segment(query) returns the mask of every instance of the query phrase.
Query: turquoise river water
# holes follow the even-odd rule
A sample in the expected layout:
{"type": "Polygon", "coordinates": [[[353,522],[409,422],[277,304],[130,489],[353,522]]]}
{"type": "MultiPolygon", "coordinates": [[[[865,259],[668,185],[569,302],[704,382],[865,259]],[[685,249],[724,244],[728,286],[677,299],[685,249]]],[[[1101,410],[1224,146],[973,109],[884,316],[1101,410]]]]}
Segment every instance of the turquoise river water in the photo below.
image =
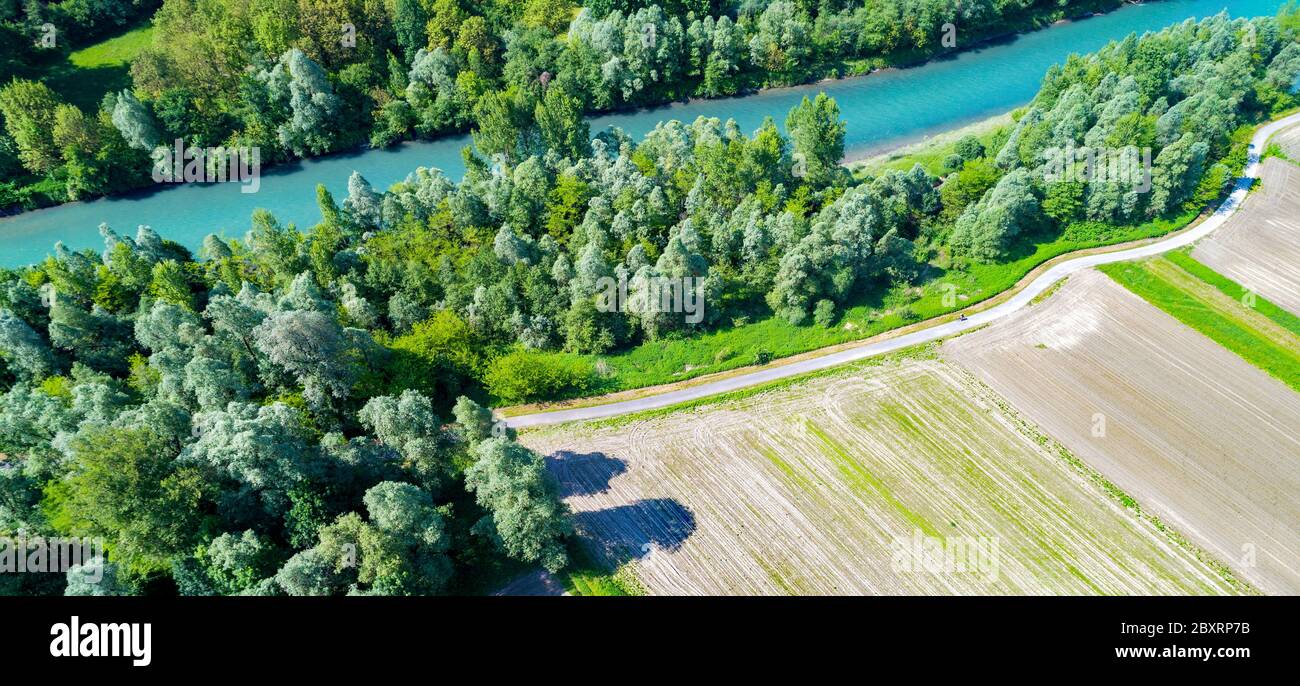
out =
{"type": "MultiPolygon", "coordinates": [[[[1204,17],[1226,9],[1233,16],[1275,15],[1284,0],[1164,0],[1125,7],[1109,14],[1051,27],[908,69],[888,70],[867,76],[762,92],[728,99],[695,101],[645,110],[592,117],[592,134],[616,125],[638,139],[661,121],[671,119],[689,121],[701,116],[735,119],[743,131],[753,131],[768,115],[782,123],[788,110],[806,95],[823,91],[835,98],[847,123],[846,149],[850,157],[859,157],[1010,110],[1031,100],[1047,68],[1073,53],[1087,53],[1130,33],[1155,30],[1190,17],[1204,17]]],[[[240,193],[240,184],[180,184],[151,191],[44,209],[0,219],[0,268],[39,262],[58,240],[75,249],[103,246],[97,228],[104,221],[121,233],[133,234],[137,224],[148,224],[165,237],[195,249],[209,232],[237,238],[245,233],[253,209],[268,208],[282,222],[308,226],[319,220],[314,188],[322,182],[340,199],[346,192],[346,180],[353,170],[359,171],[377,188],[386,188],[420,166],[437,167],[458,180],[464,172],[460,151],[470,140],[463,135],[308,160],[265,170],[257,193],[240,193]]]]}

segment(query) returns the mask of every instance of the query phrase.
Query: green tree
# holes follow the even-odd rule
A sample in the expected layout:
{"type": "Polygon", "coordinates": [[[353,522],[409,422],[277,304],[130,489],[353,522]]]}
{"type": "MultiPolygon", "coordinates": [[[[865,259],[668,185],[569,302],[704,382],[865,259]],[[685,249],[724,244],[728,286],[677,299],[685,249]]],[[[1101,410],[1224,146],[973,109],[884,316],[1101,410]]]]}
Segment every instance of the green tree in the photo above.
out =
{"type": "Polygon", "coordinates": [[[839,161],[843,157],[846,122],[841,119],[838,104],[824,93],[819,93],[813,101],[804,96],[800,104],[791,110],[785,123],[793,144],[794,164],[794,175],[814,186],[821,186],[830,183],[839,167],[839,161]]]}
{"type": "Polygon", "coordinates": [[[548,198],[546,209],[546,233],[562,245],[567,244],[573,230],[583,218],[593,193],[590,186],[575,174],[566,173],[558,176],[548,198]]]}
{"type": "Polygon", "coordinates": [[[63,517],[72,524],[73,534],[102,536],[113,542],[115,556],[134,572],[161,568],[167,560],[192,546],[203,514],[204,493],[207,486],[199,470],[191,466],[177,465],[173,444],[147,427],[126,428],[90,426],[77,433],[68,445],[72,468],[60,488],[63,517]]]}
{"type": "Polygon", "coordinates": [[[150,295],[160,300],[183,306],[191,310],[195,310],[195,299],[191,289],[185,267],[172,259],[156,263],[153,267],[149,290],[150,295]]]}
{"type": "Polygon", "coordinates": [[[1001,257],[1008,251],[1017,236],[1032,229],[1041,213],[1041,207],[1032,187],[1029,170],[1020,168],[1004,176],[990,192],[979,202],[967,208],[958,221],[951,238],[953,249],[982,261],[992,261],[1001,257]]]}
{"type": "Polygon", "coordinates": [[[291,310],[271,314],[252,332],[258,349],[269,361],[296,376],[311,401],[318,406],[324,403],[327,397],[342,398],[348,395],[357,376],[357,369],[352,342],[334,318],[320,311],[308,310],[291,310]]]}
{"type": "Polygon", "coordinates": [[[544,28],[553,34],[560,33],[568,27],[576,4],[571,0],[529,0],[524,6],[521,20],[524,26],[544,28]]]}
{"type": "Polygon", "coordinates": [[[811,28],[806,12],[794,3],[782,0],[768,4],[758,19],[756,29],[749,43],[750,56],[754,63],[772,74],[770,79],[776,83],[791,83],[797,81],[812,51],[811,28]]]}
{"type": "Polygon", "coordinates": [[[1081,218],[1085,208],[1085,184],[1081,182],[1062,182],[1048,184],[1042,205],[1044,213],[1059,225],[1064,225],[1081,218]]]}
{"type": "Polygon", "coordinates": [[[399,396],[382,396],[370,399],[358,414],[359,421],[379,440],[399,453],[406,469],[419,477],[421,486],[435,492],[449,480],[454,470],[444,444],[445,440],[440,418],[429,399],[416,391],[406,390],[399,396]]]}
{"type": "Polygon", "coordinates": [[[954,224],[968,206],[980,200],[1001,178],[1001,171],[989,161],[977,159],[969,162],[959,171],[946,177],[940,189],[940,195],[942,206],[942,219],[945,224],[954,224]]]}
{"type": "Polygon", "coordinates": [[[966,135],[959,140],[956,145],[956,153],[965,161],[972,161],[984,157],[985,153],[985,149],[979,138],[973,135],[966,135]]]}
{"type": "Polygon", "coordinates": [[[0,113],[3,117],[7,132],[17,146],[19,158],[27,169],[35,173],[45,173],[58,166],[61,156],[53,137],[55,125],[56,110],[61,103],[57,95],[46,84],[16,78],[0,90],[0,113]]]}
{"type": "Polygon", "coordinates": [[[125,89],[116,95],[115,104],[111,114],[113,123],[129,146],[142,150],[151,150],[161,142],[162,137],[153,119],[146,108],[132,93],[129,89],[125,89]]]}
{"type": "Polygon", "coordinates": [[[534,119],[546,148],[574,160],[585,158],[590,155],[590,135],[589,128],[583,116],[583,109],[581,103],[558,87],[547,88],[545,96],[535,109],[534,119]]]}
{"type": "MultiPolygon", "coordinates": [[[[315,453],[310,444],[310,435],[302,412],[280,402],[260,406],[253,403],[230,403],[224,408],[196,414],[193,421],[200,438],[185,447],[177,462],[210,470],[228,483],[245,485],[260,498],[261,510],[276,516],[282,515],[290,507],[287,492],[306,481],[315,453]]],[[[255,514],[226,512],[234,519],[255,514]]]]}
{"type": "Polygon", "coordinates": [[[54,360],[48,344],[24,321],[18,318],[4,308],[0,308],[0,360],[6,363],[11,371],[21,378],[31,381],[39,381],[52,372],[54,367],[54,360]]]}
{"type": "Polygon", "coordinates": [[[394,392],[410,389],[419,391],[434,400],[441,409],[449,406],[453,399],[463,393],[479,375],[483,362],[480,338],[463,318],[449,310],[440,310],[427,320],[415,324],[411,332],[392,341],[388,346],[392,352],[390,367],[394,392]]]}
{"type": "Polygon", "coordinates": [[[554,476],[547,470],[541,456],[508,438],[490,438],[479,443],[474,449],[476,461],[465,473],[466,488],[474,493],[477,501],[489,514],[473,526],[475,533],[489,537],[511,556],[522,561],[540,564],[554,573],[568,564],[563,540],[573,531],[567,507],[560,498],[559,486],[554,476]]]}
{"type": "Polygon", "coordinates": [[[490,92],[481,98],[475,108],[475,119],[477,126],[473,134],[473,139],[478,151],[492,159],[499,156],[508,164],[512,164],[518,159],[521,128],[513,97],[507,93],[490,92]]]}
{"type": "MultiPolygon", "coordinates": [[[[255,77],[265,90],[267,100],[272,109],[264,115],[275,128],[277,139],[282,148],[298,156],[320,154],[332,150],[340,132],[336,128],[343,106],[324,70],[300,50],[295,48],[284,53],[272,68],[258,72],[255,77]]],[[[333,35],[337,30],[336,26],[330,30],[333,35]]]]}
{"type": "Polygon", "coordinates": [[[462,396],[457,401],[453,411],[454,416],[461,435],[470,445],[474,445],[492,436],[495,423],[491,410],[483,407],[469,398],[462,396]]]}
{"type": "Polygon", "coordinates": [[[429,18],[425,10],[425,4],[420,0],[392,0],[393,26],[397,42],[400,47],[405,58],[408,62],[413,60],[418,50],[426,46],[425,26],[429,18]]]}

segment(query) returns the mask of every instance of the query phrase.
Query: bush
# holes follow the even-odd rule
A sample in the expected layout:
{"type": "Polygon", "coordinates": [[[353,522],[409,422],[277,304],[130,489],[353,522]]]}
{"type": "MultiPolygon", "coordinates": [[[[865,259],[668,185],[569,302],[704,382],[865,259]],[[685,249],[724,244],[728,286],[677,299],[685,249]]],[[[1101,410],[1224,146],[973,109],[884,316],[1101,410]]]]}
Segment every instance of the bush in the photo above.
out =
{"type": "Polygon", "coordinates": [[[65,201],[67,197],[67,190],[65,184],[57,179],[45,178],[33,183],[19,186],[17,182],[9,181],[0,184],[0,209],[19,208],[26,210],[30,210],[53,206],[65,201]]]}
{"type": "Polygon", "coordinates": [[[15,183],[10,181],[0,182],[0,210],[20,204],[21,200],[15,183]]]}
{"type": "Polygon", "coordinates": [[[824,328],[829,327],[834,324],[836,318],[835,303],[828,299],[822,299],[816,304],[814,312],[814,322],[819,326],[824,328]]]}
{"type": "Polygon", "coordinates": [[[583,358],[575,355],[559,353],[546,353],[518,350],[498,358],[491,363],[485,377],[485,383],[493,396],[507,403],[525,402],[542,398],[580,394],[592,386],[594,370],[591,364],[583,358]]]}
{"type": "Polygon", "coordinates": [[[1085,212],[1086,185],[1081,182],[1071,182],[1059,181],[1048,185],[1045,198],[1042,205],[1044,213],[1055,222],[1061,225],[1066,225],[1081,218],[1085,212]]]}
{"type": "Polygon", "coordinates": [[[772,360],[773,356],[771,352],[764,350],[760,350],[755,354],[754,363],[756,365],[766,365],[772,360]]]}
{"type": "Polygon", "coordinates": [[[976,136],[972,135],[966,135],[957,142],[956,147],[956,154],[964,160],[969,161],[984,157],[986,153],[984,146],[976,136]]]}
{"type": "Polygon", "coordinates": [[[1204,208],[1220,199],[1233,185],[1235,178],[1226,164],[1220,163],[1214,165],[1203,175],[1191,197],[1185,206],[1189,209],[1199,209],[1204,208]]]}
{"type": "Polygon", "coordinates": [[[961,171],[950,175],[946,178],[940,190],[941,201],[943,206],[942,223],[951,226],[968,206],[977,202],[985,195],[987,191],[995,186],[1001,177],[1001,171],[994,165],[984,160],[965,164],[961,171]]]}
{"type": "Polygon", "coordinates": [[[411,332],[392,341],[388,346],[392,353],[388,364],[389,393],[398,394],[405,389],[417,390],[434,399],[436,405],[440,408],[450,407],[455,398],[466,392],[474,378],[478,375],[482,360],[478,348],[482,345],[468,324],[452,311],[442,310],[423,322],[416,323],[411,332]]]}

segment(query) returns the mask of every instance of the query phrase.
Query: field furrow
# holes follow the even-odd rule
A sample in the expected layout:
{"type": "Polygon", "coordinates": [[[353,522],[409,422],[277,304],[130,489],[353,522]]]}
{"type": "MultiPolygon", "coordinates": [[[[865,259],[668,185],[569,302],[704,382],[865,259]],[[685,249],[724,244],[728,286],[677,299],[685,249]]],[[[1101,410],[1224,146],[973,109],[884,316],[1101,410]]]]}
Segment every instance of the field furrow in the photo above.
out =
{"type": "Polygon", "coordinates": [[[568,426],[523,434],[522,440],[545,454],[561,481],[585,541],[610,566],[632,565],[641,585],[654,594],[940,594],[981,593],[1050,594],[1227,593],[1242,589],[1214,567],[1109,494],[986,386],[956,366],[934,359],[912,358],[853,368],[834,376],[697,409],[614,426],[568,426]],[[993,553],[972,558],[967,568],[908,565],[910,551],[931,544],[993,553]]]}
{"type": "Polygon", "coordinates": [[[950,341],[941,348],[944,356],[966,367],[1082,460],[1262,590],[1273,593],[1300,593],[1300,454],[1300,394],[1212,340],[1176,320],[1102,274],[1092,271],[1074,276],[1054,297],[993,327],[950,341]]]}
{"type": "MultiPolygon", "coordinates": [[[[1246,201],[1240,211],[1212,235],[1199,243],[1191,255],[1197,260],[1293,313],[1300,314],[1300,167],[1272,157],[1264,161],[1260,187],[1246,201]]],[[[1289,133],[1300,140],[1300,126],[1289,133]]]]}

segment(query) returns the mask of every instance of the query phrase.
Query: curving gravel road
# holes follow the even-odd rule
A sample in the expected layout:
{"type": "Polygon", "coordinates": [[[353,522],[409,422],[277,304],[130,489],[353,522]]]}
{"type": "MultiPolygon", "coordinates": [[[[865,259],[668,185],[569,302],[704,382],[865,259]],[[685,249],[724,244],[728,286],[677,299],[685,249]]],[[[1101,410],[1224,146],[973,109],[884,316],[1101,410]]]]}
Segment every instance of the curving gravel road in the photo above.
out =
{"type": "Polygon", "coordinates": [[[947,337],[982,326],[1007,316],[1023,308],[1058,281],[1078,271],[1103,264],[1150,257],[1189,245],[1213,232],[1238,210],[1259,173],[1260,157],[1270,137],[1289,126],[1300,124],[1300,113],[1265,125],[1253,137],[1246,167],[1234,190],[1213,214],[1194,228],[1165,240],[1126,250],[1080,257],[1062,262],[1049,269],[1008,300],[992,308],[970,315],[964,320],[954,320],[892,339],[860,346],[819,357],[652,396],[595,406],[516,416],[503,419],[509,427],[520,428],[619,416],[673,405],[849,363],[947,337]]]}

